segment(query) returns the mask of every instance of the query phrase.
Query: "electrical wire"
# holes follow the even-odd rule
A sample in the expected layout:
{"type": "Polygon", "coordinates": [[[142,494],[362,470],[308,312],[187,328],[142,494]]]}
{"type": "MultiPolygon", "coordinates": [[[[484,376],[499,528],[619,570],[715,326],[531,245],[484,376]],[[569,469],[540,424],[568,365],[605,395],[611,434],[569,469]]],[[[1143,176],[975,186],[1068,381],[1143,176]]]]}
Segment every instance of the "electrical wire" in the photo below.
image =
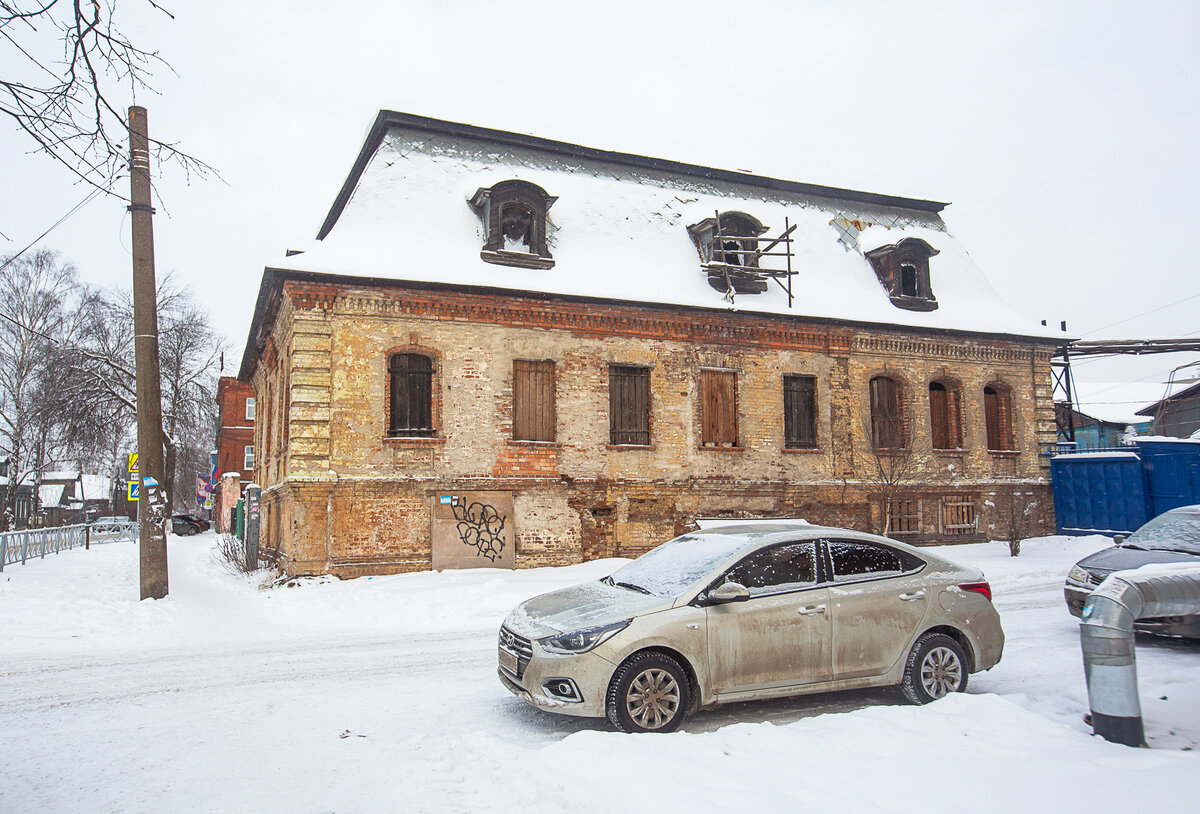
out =
{"type": "Polygon", "coordinates": [[[64,223],[97,196],[102,193],[108,193],[119,178],[114,178],[107,188],[96,187],[83,199],[36,238],[19,251],[8,258],[0,267],[0,273],[45,237],[64,223]]]}

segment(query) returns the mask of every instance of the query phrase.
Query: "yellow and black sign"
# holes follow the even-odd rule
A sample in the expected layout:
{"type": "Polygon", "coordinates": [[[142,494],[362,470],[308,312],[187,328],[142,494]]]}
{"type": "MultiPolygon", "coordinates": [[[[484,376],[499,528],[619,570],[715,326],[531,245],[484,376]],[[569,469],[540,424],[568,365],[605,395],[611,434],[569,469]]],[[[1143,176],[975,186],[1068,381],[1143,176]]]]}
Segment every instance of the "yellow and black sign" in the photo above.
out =
{"type": "Polygon", "coordinates": [[[138,453],[128,453],[128,472],[131,474],[137,474],[139,470],[138,453]]]}

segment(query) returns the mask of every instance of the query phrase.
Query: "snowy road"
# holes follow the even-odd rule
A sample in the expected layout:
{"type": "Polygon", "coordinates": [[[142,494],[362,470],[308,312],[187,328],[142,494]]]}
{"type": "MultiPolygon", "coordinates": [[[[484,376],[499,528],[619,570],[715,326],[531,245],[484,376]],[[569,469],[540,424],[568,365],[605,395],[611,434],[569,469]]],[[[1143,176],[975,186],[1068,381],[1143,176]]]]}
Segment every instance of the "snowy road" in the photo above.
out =
{"type": "Polygon", "coordinates": [[[352,581],[316,580],[266,590],[221,570],[211,557],[212,535],[171,539],[171,596],[162,602],[136,602],[136,551],[127,543],[69,552],[0,574],[0,811],[563,811],[738,811],[749,807],[898,812],[925,810],[927,801],[908,779],[935,776],[947,799],[971,794],[975,811],[1076,808],[1081,790],[1108,789],[1091,800],[1100,812],[1159,803],[1177,808],[1200,791],[1200,711],[1200,647],[1138,640],[1141,693],[1152,750],[1130,750],[1092,738],[1080,719],[1087,708],[1076,625],[1061,604],[1062,575],[1074,560],[1107,541],[1054,538],[1028,542],[1016,561],[999,544],[958,547],[948,556],[983,566],[992,581],[1008,637],[1004,660],[993,671],[972,677],[971,693],[922,708],[899,706],[891,693],[876,691],[737,705],[694,716],[677,735],[637,737],[611,732],[600,722],[542,714],[510,696],[495,678],[495,630],[508,609],[529,595],[609,573],[613,561],[525,572],[472,571],[402,575],[352,581]]]}

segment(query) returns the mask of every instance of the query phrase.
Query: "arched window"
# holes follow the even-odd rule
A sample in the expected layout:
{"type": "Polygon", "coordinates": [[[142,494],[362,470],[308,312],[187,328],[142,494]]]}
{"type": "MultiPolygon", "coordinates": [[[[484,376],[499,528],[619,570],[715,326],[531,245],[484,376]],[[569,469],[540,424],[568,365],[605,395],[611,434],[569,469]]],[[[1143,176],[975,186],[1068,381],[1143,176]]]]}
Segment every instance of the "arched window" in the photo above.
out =
{"type": "Polygon", "coordinates": [[[549,195],[541,187],[529,182],[514,179],[500,182],[489,188],[479,188],[470,201],[483,221],[485,236],[485,243],[480,256],[487,262],[526,268],[549,269],[555,265],[548,248],[547,235],[547,212],[557,198],[549,195]]]}
{"type": "Polygon", "coordinates": [[[768,230],[759,220],[744,212],[721,212],[688,227],[700,254],[702,267],[707,273],[710,286],[725,293],[731,286],[736,293],[744,294],[761,293],[767,290],[767,283],[754,271],[759,268],[760,254],[760,236],[768,230]]]}
{"type": "Polygon", "coordinates": [[[1011,391],[1006,385],[996,382],[984,387],[985,419],[988,449],[994,451],[1010,451],[1015,450],[1012,416],[1011,391]]]}
{"type": "Polygon", "coordinates": [[[930,258],[940,253],[920,238],[906,238],[895,244],[882,246],[864,253],[895,306],[909,310],[928,311],[937,309],[938,304],[932,289],[930,274],[930,258]]]}
{"type": "Polygon", "coordinates": [[[900,383],[896,380],[883,375],[870,380],[870,398],[871,442],[876,449],[898,449],[905,448],[900,383]]]}
{"type": "Polygon", "coordinates": [[[931,439],[933,450],[950,450],[962,448],[962,432],[959,391],[957,385],[948,381],[932,381],[929,385],[931,439]]]}
{"type": "Polygon", "coordinates": [[[432,360],[423,354],[397,353],[391,356],[388,363],[390,400],[389,437],[426,437],[434,435],[432,400],[433,366],[432,360]]]}

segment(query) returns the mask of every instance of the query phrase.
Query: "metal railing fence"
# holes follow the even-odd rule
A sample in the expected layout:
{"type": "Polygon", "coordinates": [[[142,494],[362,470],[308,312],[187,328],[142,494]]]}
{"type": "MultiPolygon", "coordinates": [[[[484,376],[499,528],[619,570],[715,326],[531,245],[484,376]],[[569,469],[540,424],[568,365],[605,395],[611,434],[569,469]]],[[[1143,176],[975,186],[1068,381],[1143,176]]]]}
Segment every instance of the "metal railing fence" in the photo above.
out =
{"type": "Polygon", "coordinates": [[[137,524],[133,522],[96,524],[89,526],[85,524],[13,531],[0,533],[0,573],[6,566],[17,563],[23,564],[29,559],[40,558],[65,550],[94,544],[137,540],[137,524]]]}

